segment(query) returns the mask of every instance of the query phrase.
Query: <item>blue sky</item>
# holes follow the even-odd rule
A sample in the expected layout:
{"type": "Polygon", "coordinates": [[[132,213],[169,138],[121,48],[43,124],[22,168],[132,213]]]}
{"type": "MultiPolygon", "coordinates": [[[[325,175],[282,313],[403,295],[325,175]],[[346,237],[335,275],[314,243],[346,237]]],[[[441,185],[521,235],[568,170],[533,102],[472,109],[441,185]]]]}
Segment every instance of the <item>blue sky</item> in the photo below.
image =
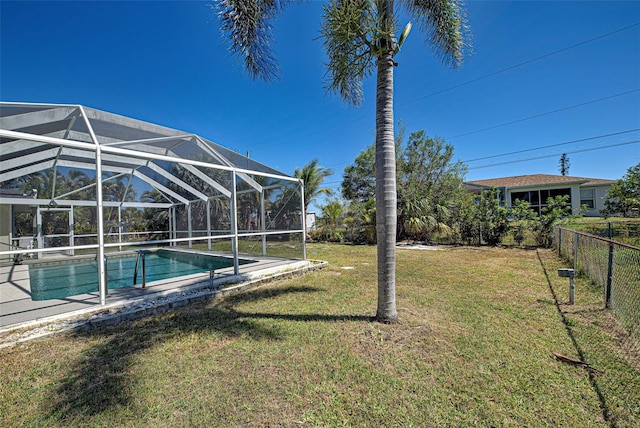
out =
{"type": "MultiPolygon", "coordinates": [[[[236,59],[230,55],[209,2],[194,1],[133,1],[15,2],[2,0],[0,7],[0,100],[9,101],[80,104],[198,134],[289,174],[314,158],[336,171],[327,184],[338,190],[343,170],[375,137],[375,76],[365,81],[365,100],[361,108],[350,107],[324,90],[325,58],[319,32],[323,2],[314,1],[290,6],[274,23],[277,57],[281,67],[281,79],[272,83],[251,80],[236,59]]],[[[468,180],[538,173],[559,174],[558,163],[561,153],[569,153],[570,175],[617,179],[640,160],[640,35],[640,1],[472,1],[467,3],[474,49],[458,72],[441,64],[424,44],[424,37],[415,27],[395,61],[395,119],[404,122],[407,132],[424,129],[429,136],[440,136],[454,146],[456,159],[469,162],[468,180]]]]}

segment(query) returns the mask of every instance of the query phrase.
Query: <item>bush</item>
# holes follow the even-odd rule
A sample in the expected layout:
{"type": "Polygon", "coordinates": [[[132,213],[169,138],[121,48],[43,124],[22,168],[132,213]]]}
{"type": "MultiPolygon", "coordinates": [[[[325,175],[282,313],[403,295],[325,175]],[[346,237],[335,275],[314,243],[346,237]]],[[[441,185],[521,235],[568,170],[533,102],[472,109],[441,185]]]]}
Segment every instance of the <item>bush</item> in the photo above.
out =
{"type": "Polygon", "coordinates": [[[538,245],[547,248],[551,247],[553,242],[553,226],[561,219],[570,215],[571,211],[571,206],[567,204],[569,196],[567,195],[551,197],[547,201],[547,206],[542,209],[542,215],[533,221],[533,228],[534,236],[538,245]]]}

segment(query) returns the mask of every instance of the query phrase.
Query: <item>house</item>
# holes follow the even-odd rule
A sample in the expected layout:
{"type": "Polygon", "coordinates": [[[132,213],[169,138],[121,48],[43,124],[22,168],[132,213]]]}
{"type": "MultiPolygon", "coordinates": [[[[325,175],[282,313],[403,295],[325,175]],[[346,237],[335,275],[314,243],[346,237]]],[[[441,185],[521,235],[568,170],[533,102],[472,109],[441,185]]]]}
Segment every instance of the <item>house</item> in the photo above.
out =
{"type": "Polygon", "coordinates": [[[586,216],[600,216],[610,187],[616,180],[577,177],[545,174],[524,175],[472,181],[465,183],[469,190],[478,192],[484,189],[495,188],[499,189],[507,206],[511,206],[514,201],[518,199],[528,201],[533,209],[540,214],[549,197],[568,195],[573,214],[578,214],[582,205],[586,206],[588,210],[582,213],[586,216]]]}

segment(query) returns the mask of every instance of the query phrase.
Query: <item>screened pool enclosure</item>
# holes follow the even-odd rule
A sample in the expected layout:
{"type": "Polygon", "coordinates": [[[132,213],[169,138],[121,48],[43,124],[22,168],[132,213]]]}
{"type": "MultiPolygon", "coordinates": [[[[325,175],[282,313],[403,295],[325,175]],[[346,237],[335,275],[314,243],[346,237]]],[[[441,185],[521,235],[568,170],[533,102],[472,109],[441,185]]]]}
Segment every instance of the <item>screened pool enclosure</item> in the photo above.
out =
{"type": "Polygon", "coordinates": [[[51,105],[1,102],[0,110],[0,264],[7,266],[73,258],[93,259],[97,263],[100,303],[105,305],[107,289],[105,267],[111,257],[152,248],[186,249],[229,254],[236,274],[242,261],[238,254],[305,259],[303,185],[301,181],[196,135],[77,105],[51,105]]]}

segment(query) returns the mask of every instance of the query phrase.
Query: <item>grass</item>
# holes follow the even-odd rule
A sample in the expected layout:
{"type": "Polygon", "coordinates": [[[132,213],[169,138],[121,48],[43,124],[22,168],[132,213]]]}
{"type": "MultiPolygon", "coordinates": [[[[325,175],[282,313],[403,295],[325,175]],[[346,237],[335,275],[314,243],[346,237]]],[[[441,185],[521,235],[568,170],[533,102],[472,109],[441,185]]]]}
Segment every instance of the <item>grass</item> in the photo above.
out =
{"type": "Polygon", "coordinates": [[[556,273],[560,264],[551,251],[455,247],[439,251],[398,250],[397,271],[399,323],[387,325],[372,322],[376,301],[375,247],[315,244],[307,246],[309,258],[329,260],[330,266],[302,277],[279,281],[248,292],[89,332],[63,335],[0,351],[0,426],[262,426],[309,427],[452,426],[546,426],[633,427],[640,422],[640,348],[624,334],[613,317],[600,306],[600,292],[581,279],[576,282],[576,305],[566,306],[568,283],[556,273]],[[551,351],[591,363],[595,372],[556,360],[551,351]]]}
{"type": "MultiPolygon", "coordinates": [[[[578,273],[590,278],[595,284],[599,284],[602,290],[600,297],[604,303],[605,296],[604,288],[609,282],[608,275],[611,275],[610,282],[610,306],[629,333],[633,335],[640,341],[640,249],[617,244],[610,245],[605,241],[585,234],[577,235],[573,232],[578,228],[575,224],[564,230],[559,243],[562,248],[562,255],[571,265],[576,255],[578,262],[574,265],[578,273]],[[578,242],[576,250],[574,242],[578,242]]],[[[637,230],[640,231],[640,222],[636,222],[637,230]]],[[[591,222],[582,225],[598,224],[591,222]]],[[[617,236],[614,240],[621,241],[617,236]]],[[[617,224],[616,228],[620,229],[617,224]]]]}
{"type": "Polygon", "coordinates": [[[571,219],[570,222],[562,226],[574,230],[584,232],[605,238],[609,238],[609,224],[611,224],[613,233],[613,240],[640,248],[640,219],[636,218],[632,218],[614,217],[606,219],[602,218],[586,217],[571,219]]]}
{"type": "MultiPolygon", "coordinates": [[[[294,258],[303,258],[303,252],[302,241],[300,235],[290,234],[292,235],[281,241],[274,238],[267,240],[265,246],[267,256],[271,257],[294,258]]],[[[262,240],[259,238],[243,238],[238,240],[238,249],[241,255],[244,254],[262,256],[262,240]]],[[[232,253],[230,238],[224,240],[212,240],[211,247],[212,251],[232,253]]],[[[209,248],[206,242],[194,243],[191,248],[205,251],[209,248]]],[[[188,248],[187,244],[180,247],[188,248]]]]}

